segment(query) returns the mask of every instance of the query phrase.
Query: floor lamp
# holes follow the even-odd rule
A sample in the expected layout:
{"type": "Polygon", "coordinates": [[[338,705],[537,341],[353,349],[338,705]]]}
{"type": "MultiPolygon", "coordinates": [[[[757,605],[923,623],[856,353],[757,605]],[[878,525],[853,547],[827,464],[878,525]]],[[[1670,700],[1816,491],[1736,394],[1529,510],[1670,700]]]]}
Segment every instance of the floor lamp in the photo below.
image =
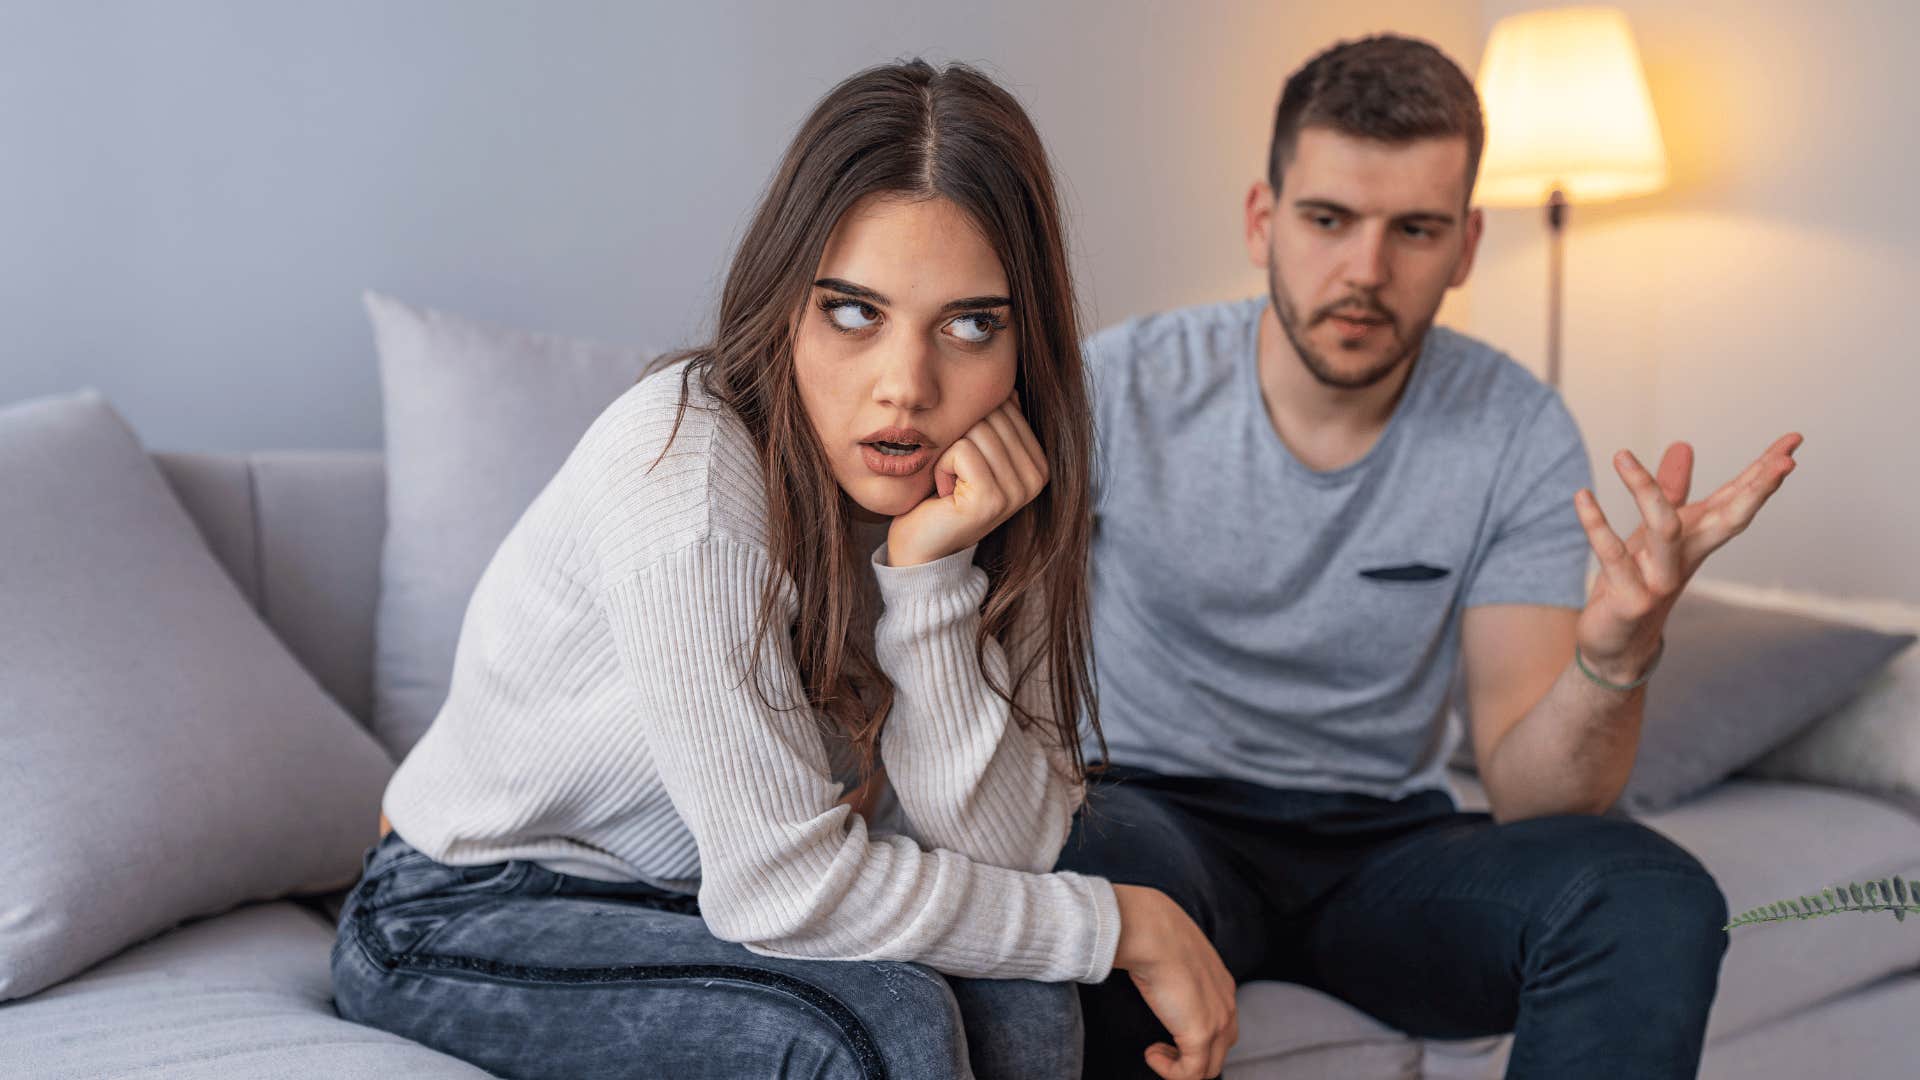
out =
{"type": "Polygon", "coordinates": [[[1476,188],[1480,203],[1491,206],[1545,206],[1549,234],[1547,382],[1558,390],[1560,381],[1563,238],[1570,205],[1648,194],[1666,185],[1667,162],[1647,86],[1626,18],[1617,8],[1583,7],[1529,12],[1503,18],[1493,27],[1476,82],[1488,131],[1476,188]]]}

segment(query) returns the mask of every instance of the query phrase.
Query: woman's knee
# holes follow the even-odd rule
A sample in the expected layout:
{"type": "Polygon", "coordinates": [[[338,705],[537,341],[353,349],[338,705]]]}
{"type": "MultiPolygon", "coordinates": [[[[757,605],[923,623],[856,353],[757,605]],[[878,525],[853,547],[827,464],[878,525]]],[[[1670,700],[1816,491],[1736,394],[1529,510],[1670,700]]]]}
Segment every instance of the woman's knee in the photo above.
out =
{"type": "Polygon", "coordinates": [[[333,963],[336,1007],[344,1018],[399,1035],[503,1076],[563,1078],[581,1076],[775,1076],[831,1080],[942,1080],[962,1074],[947,1063],[932,1068],[889,1052],[887,1031],[873,1017],[858,1015],[831,990],[805,979],[759,969],[705,966],[679,971],[672,964],[650,972],[618,969],[524,970],[503,981],[477,972],[447,972],[402,961],[390,968],[371,962],[349,947],[333,963]]]}

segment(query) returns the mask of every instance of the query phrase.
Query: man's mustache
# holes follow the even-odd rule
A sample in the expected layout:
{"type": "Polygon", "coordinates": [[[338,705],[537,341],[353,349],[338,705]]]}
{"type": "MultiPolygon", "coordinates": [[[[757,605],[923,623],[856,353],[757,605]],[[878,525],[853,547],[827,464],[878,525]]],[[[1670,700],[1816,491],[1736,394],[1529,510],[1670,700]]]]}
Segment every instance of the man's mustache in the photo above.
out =
{"type": "Polygon", "coordinates": [[[1383,320],[1397,329],[1397,321],[1391,312],[1373,301],[1358,297],[1353,297],[1327,305],[1317,310],[1310,325],[1316,325],[1337,313],[1343,316],[1383,320]]]}

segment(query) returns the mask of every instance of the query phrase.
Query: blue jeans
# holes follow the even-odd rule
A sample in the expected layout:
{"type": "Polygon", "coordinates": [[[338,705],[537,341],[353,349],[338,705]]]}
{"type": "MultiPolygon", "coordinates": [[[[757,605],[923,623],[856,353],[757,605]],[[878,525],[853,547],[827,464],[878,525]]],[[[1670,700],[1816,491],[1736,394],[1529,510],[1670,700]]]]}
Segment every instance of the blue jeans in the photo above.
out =
{"type": "Polygon", "coordinates": [[[463,868],[438,863],[392,834],[367,851],[362,878],[344,902],[331,962],[336,1009],[343,1018],[405,1036],[504,1077],[607,1078],[827,1078],[849,1080],[1079,1076],[1082,1032],[1073,984],[947,978],[915,963],[768,959],[710,934],[692,898],[637,883],[607,883],[554,872],[525,859],[463,868]]]}
{"type": "MultiPolygon", "coordinates": [[[[1489,814],[1459,812],[1443,790],[1392,801],[1346,794],[1278,790],[1231,780],[1163,777],[1144,770],[1114,767],[1094,784],[1058,866],[1164,890],[1197,921],[1237,980],[1278,979],[1317,988],[1412,1036],[1452,1039],[1514,1032],[1507,1078],[1642,1080],[1695,1076],[1727,938],[1727,905],[1715,881],[1693,856],[1658,833],[1627,819],[1566,814],[1495,825],[1489,814]]],[[[1104,984],[1082,987],[1089,1078],[1147,1077],[1143,1048],[1169,1037],[1122,971],[1104,984]]]]}

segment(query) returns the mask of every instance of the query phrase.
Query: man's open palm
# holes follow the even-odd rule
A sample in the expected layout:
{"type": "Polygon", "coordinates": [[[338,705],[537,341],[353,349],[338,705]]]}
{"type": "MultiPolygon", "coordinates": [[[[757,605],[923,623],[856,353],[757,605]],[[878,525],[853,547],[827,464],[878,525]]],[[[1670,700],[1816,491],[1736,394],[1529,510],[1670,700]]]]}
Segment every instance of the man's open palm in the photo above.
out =
{"type": "Polygon", "coordinates": [[[1693,468],[1693,449],[1683,441],[1672,444],[1663,456],[1658,476],[1651,475],[1631,452],[1622,451],[1614,457],[1615,468],[1633,495],[1643,521],[1624,542],[1610,527],[1591,490],[1576,494],[1576,508],[1601,568],[1578,626],[1579,649],[1589,658],[1621,660],[1629,670],[1652,653],[1668,613],[1687,582],[1710,554],[1744,531],[1797,464],[1792,456],[1804,440],[1797,432],[1781,436],[1745,470],[1700,501],[1687,503],[1693,468]]]}

